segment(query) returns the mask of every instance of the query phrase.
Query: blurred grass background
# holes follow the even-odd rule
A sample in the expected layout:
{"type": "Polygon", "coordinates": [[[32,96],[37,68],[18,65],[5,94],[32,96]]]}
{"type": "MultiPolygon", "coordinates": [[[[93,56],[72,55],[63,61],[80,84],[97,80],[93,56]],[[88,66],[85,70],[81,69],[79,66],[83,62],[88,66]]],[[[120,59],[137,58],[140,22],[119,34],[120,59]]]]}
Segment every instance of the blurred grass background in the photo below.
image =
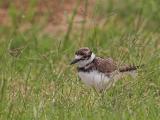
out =
{"type": "Polygon", "coordinates": [[[28,120],[32,119],[39,120],[67,119],[71,120],[80,119],[89,119],[93,120],[102,119],[117,120],[121,119],[126,120],[160,120],[160,33],[160,1],[158,0],[82,0],[12,0],[0,0],[0,120],[5,120],[9,119],[16,120],[28,120]],[[135,79],[128,77],[117,82],[116,86],[106,92],[103,99],[99,96],[91,89],[87,88],[79,79],[76,74],[74,67],[69,66],[69,62],[74,56],[74,51],[83,46],[89,46],[98,56],[109,56],[118,61],[122,61],[122,64],[127,63],[139,65],[143,63],[147,65],[143,69],[139,71],[139,76],[135,79]]]}

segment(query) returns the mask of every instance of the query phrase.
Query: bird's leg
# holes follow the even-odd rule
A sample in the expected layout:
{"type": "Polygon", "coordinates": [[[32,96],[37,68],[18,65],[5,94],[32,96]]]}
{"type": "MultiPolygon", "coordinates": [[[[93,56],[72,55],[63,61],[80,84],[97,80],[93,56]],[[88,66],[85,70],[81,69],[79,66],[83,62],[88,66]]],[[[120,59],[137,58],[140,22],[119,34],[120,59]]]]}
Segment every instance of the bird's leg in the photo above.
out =
{"type": "Polygon", "coordinates": [[[99,91],[94,87],[92,87],[95,92],[98,96],[100,96],[99,93],[99,91]]]}
{"type": "Polygon", "coordinates": [[[102,105],[103,107],[105,104],[105,90],[101,90],[100,93],[100,102],[102,105]]]}

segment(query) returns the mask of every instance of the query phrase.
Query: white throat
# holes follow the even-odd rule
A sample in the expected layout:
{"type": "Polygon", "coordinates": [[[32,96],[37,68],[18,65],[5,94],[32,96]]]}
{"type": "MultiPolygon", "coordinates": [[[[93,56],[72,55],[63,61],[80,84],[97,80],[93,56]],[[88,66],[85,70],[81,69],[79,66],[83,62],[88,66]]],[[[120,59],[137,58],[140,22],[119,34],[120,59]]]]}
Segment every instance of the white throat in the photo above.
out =
{"type": "Polygon", "coordinates": [[[92,53],[90,58],[87,60],[80,61],[77,63],[78,67],[85,67],[85,66],[93,61],[95,57],[95,55],[96,54],[92,53]]]}

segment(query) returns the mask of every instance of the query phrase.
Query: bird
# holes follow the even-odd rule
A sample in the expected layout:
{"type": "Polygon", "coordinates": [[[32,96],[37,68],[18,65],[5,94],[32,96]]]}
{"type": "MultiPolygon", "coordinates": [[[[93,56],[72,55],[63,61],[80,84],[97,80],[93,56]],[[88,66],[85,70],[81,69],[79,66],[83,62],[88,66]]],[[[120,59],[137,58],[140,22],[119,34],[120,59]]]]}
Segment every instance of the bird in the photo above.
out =
{"type": "Polygon", "coordinates": [[[119,66],[118,63],[111,58],[110,57],[108,58],[97,57],[92,51],[92,50],[87,47],[82,47],[75,52],[75,58],[71,61],[70,65],[76,64],[77,66],[78,75],[83,82],[85,84],[90,87],[94,88],[96,91],[101,92],[102,92],[110,88],[111,88],[111,86],[115,85],[115,82],[120,79],[124,76],[128,74],[132,75],[133,77],[136,76],[137,72],[136,72],[138,68],[142,67],[141,66],[129,65],[123,65],[119,66]]]}

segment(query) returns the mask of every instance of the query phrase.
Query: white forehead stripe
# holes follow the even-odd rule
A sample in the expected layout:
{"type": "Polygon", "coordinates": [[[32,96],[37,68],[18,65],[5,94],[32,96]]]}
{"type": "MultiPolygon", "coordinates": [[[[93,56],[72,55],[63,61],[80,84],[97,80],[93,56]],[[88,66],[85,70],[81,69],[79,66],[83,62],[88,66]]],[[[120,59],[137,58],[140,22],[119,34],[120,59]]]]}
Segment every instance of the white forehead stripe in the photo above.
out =
{"type": "Polygon", "coordinates": [[[75,55],[75,59],[79,59],[83,56],[80,55],[75,55]]]}

